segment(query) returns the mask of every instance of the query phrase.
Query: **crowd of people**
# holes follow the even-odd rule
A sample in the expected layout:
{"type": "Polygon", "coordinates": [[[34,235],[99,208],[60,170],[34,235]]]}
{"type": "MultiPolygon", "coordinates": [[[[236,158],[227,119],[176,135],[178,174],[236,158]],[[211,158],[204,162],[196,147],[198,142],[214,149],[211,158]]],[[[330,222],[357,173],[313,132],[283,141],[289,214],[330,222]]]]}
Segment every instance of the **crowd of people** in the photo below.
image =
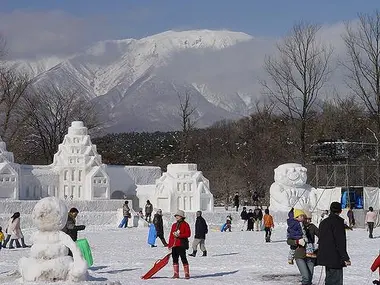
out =
{"type": "MultiPolygon", "coordinates": [[[[342,208],[340,202],[332,202],[329,211],[324,211],[319,218],[319,228],[312,221],[312,215],[307,209],[291,209],[288,214],[287,225],[287,242],[289,246],[288,263],[296,265],[302,278],[302,285],[312,285],[314,267],[318,265],[325,267],[325,285],[343,285],[343,268],[352,265],[347,251],[346,236],[346,230],[354,227],[356,223],[353,209],[351,208],[347,211],[348,225],[341,216],[342,208]]],[[[164,247],[168,247],[171,252],[173,263],[173,278],[179,278],[179,260],[181,260],[186,279],[190,278],[189,265],[186,252],[190,248],[189,241],[191,234],[190,226],[186,221],[185,211],[177,210],[174,216],[175,220],[170,229],[168,241],[166,241],[164,231],[163,214],[161,209],[157,210],[152,220],[153,206],[148,199],[145,208],[145,217],[140,211],[139,215],[147,222],[154,225],[157,236],[161,241],[164,247]]],[[[244,206],[240,216],[242,221],[240,231],[265,231],[265,242],[271,242],[271,232],[274,227],[274,222],[268,208],[263,210],[257,206],[252,209],[248,209],[244,206]]],[[[0,248],[6,248],[9,243],[9,249],[27,247],[20,225],[21,214],[17,212],[10,217],[4,234],[0,226],[0,248]]],[[[194,238],[189,256],[196,257],[199,247],[202,257],[208,256],[205,242],[208,231],[208,225],[201,212],[197,210],[196,215],[194,238]]],[[[77,208],[70,208],[66,225],[62,230],[71,237],[74,242],[78,240],[78,232],[85,229],[85,225],[76,225],[76,219],[79,212],[77,208]]],[[[369,238],[373,238],[373,230],[377,221],[377,214],[371,206],[365,216],[365,221],[369,234],[369,238]]],[[[123,206],[123,219],[119,226],[125,228],[131,215],[131,210],[126,200],[123,206]]],[[[232,217],[229,213],[221,231],[232,231],[232,217]]]]}

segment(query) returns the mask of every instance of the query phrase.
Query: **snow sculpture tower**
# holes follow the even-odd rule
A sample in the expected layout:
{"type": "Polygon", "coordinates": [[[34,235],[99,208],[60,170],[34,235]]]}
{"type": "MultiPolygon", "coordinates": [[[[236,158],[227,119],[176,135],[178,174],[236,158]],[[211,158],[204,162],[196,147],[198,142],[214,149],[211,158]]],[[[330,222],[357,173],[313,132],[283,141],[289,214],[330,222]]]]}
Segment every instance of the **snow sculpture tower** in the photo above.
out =
{"type": "Polygon", "coordinates": [[[313,189],[310,185],[306,184],[307,180],[307,169],[299,164],[291,163],[279,165],[274,171],[274,178],[275,182],[270,186],[270,207],[272,211],[289,211],[293,207],[295,208],[306,209],[310,208],[309,201],[310,194],[313,189]]]}
{"type": "Polygon", "coordinates": [[[14,156],[12,152],[8,152],[6,147],[6,143],[0,138],[0,199],[19,199],[19,166],[14,163],[14,156]]]}
{"type": "Polygon", "coordinates": [[[165,173],[157,180],[156,185],[155,196],[157,208],[160,208],[164,211],[169,212],[173,212],[180,209],[190,212],[201,210],[204,211],[213,211],[213,196],[210,190],[209,180],[203,176],[202,172],[197,170],[197,164],[171,164],[167,166],[167,172],[165,173]]]}
{"type": "Polygon", "coordinates": [[[97,152],[96,146],[92,144],[88,134],[88,130],[81,121],[74,121],[68,129],[68,133],[65,137],[63,142],[58,146],[58,152],[54,155],[53,166],[55,171],[59,173],[59,188],[56,196],[62,199],[69,198],[76,200],[83,200],[106,199],[110,199],[110,187],[109,178],[105,170],[105,166],[102,162],[101,157],[97,152]]]}

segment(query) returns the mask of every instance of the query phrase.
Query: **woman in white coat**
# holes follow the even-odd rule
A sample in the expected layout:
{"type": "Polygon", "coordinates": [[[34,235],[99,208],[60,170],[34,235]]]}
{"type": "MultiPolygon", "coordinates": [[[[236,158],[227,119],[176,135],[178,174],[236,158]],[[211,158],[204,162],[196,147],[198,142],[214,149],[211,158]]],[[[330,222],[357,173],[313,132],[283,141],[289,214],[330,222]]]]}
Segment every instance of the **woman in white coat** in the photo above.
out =
{"type": "Polygon", "coordinates": [[[4,247],[6,247],[6,243],[10,238],[10,244],[9,249],[14,249],[13,245],[16,240],[16,247],[18,239],[21,239],[21,246],[24,248],[28,247],[25,243],[23,234],[22,233],[20,225],[20,212],[15,212],[9,221],[7,229],[7,233],[8,235],[6,240],[4,244],[4,247]]]}

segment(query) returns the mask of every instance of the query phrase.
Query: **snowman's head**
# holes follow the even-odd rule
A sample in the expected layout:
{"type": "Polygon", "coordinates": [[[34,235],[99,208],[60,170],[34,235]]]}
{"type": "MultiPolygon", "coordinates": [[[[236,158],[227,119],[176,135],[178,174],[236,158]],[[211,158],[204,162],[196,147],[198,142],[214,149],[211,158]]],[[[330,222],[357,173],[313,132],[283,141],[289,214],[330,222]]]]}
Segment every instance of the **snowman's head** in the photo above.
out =
{"type": "Polygon", "coordinates": [[[275,176],[274,178],[275,182],[289,186],[295,187],[299,187],[305,185],[307,181],[307,169],[301,165],[300,164],[292,163],[286,163],[288,164],[283,164],[277,167],[274,172],[275,172],[275,176]]]}
{"type": "Polygon", "coordinates": [[[52,197],[47,197],[40,200],[35,206],[32,213],[32,217],[33,221],[37,228],[41,231],[58,231],[64,228],[66,224],[68,215],[68,211],[66,206],[64,202],[58,198],[52,197]]]}

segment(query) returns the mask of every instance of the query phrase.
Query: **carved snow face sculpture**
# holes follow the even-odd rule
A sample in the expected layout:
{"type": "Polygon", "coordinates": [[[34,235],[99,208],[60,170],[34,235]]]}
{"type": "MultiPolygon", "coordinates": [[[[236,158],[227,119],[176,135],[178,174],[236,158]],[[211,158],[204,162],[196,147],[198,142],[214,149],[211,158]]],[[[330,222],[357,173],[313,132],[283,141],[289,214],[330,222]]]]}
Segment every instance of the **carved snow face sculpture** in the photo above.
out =
{"type": "Polygon", "coordinates": [[[275,170],[275,174],[274,178],[275,182],[281,184],[292,187],[300,187],[306,184],[307,180],[307,169],[301,165],[300,164],[292,163],[289,163],[278,166],[275,170]]]}
{"type": "Polygon", "coordinates": [[[32,217],[33,221],[37,228],[41,231],[58,231],[62,229],[66,225],[67,219],[67,215],[68,211],[66,206],[64,202],[54,197],[47,197],[40,200],[35,206],[32,213],[32,217]]]}

